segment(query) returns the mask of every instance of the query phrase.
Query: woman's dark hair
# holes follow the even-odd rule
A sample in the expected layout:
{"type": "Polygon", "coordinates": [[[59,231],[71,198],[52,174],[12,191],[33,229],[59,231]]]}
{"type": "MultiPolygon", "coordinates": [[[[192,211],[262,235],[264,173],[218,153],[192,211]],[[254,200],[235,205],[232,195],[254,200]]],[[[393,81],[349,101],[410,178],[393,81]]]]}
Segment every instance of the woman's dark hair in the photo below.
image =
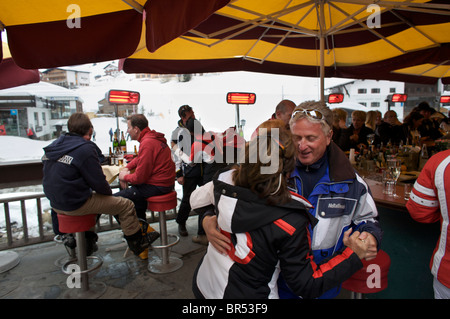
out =
{"type": "Polygon", "coordinates": [[[413,111],[410,113],[404,118],[403,123],[407,125],[409,127],[413,127],[414,123],[414,121],[416,121],[424,118],[424,116],[418,112],[417,111],[413,111]]]}
{"type": "Polygon", "coordinates": [[[82,136],[86,135],[93,126],[89,118],[86,114],[79,112],[75,113],[73,113],[69,118],[67,123],[68,129],[70,133],[74,133],[79,135],[82,136]]]}
{"type": "Polygon", "coordinates": [[[279,120],[270,120],[263,123],[259,128],[258,135],[247,143],[245,147],[245,157],[239,165],[234,166],[235,170],[232,175],[235,185],[248,188],[261,198],[267,198],[267,203],[273,205],[287,203],[290,199],[290,193],[287,187],[286,179],[294,169],[295,163],[295,149],[290,131],[286,129],[283,121],[279,120]],[[263,145],[267,146],[267,154],[270,158],[270,162],[261,161],[258,147],[263,145]],[[275,173],[267,174],[262,173],[262,168],[273,165],[278,164],[275,173]],[[276,147],[278,152],[273,152],[276,147]],[[267,131],[260,129],[265,127],[267,131]],[[255,152],[257,152],[255,164],[255,152]],[[277,158],[272,158],[278,154],[277,158]]]}

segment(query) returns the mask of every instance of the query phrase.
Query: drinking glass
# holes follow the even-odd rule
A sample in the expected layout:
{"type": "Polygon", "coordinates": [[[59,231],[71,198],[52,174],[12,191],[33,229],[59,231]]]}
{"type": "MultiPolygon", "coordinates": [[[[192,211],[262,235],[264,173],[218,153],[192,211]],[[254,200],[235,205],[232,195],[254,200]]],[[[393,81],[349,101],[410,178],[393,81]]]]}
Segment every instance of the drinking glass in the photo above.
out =
{"type": "Polygon", "coordinates": [[[383,169],[382,172],[382,176],[383,190],[383,194],[388,194],[387,189],[388,184],[387,186],[388,181],[392,181],[392,175],[389,169],[383,169]]]}
{"type": "Polygon", "coordinates": [[[413,185],[409,183],[405,183],[404,186],[404,199],[405,201],[409,200],[411,191],[413,185]]]}
{"type": "Polygon", "coordinates": [[[394,181],[394,191],[392,196],[396,198],[399,198],[400,196],[396,194],[396,184],[401,172],[401,161],[398,159],[389,159],[387,162],[387,167],[390,172],[391,172],[392,178],[394,181]]]}
{"type": "Polygon", "coordinates": [[[393,179],[389,180],[388,179],[386,183],[385,194],[387,194],[389,196],[393,196],[395,193],[395,183],[393,179]]]}

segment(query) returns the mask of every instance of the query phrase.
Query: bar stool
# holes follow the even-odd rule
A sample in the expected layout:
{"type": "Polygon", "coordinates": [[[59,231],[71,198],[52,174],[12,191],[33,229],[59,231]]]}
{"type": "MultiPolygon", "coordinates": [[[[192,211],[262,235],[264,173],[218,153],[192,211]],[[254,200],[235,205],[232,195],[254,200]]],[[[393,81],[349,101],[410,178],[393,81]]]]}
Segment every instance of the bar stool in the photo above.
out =
{"type": "Polygon", "coordinates": [[[149,261],[148,270],[153,273],[167,273],[175,271],[182,267],[183,261],[179,258],[170,255],[170,249],[179,242],[180,238],[176,235],[167,233],[166,216],[166,211],[168,211],[176,208],[177,204],[177,194],[175,190],[169,193],[162,195],[149,197],[147,200],[148,204],[147,209],[153,212],[158,212],[159,214],[160,237],[161,245],[160,246],[152,245],[152,249],[161,251],[161,256],[153,256],[149,261]],[[174,238],[173,242],[169,244],[168,237],[174,238]]]}
{"type": "Polygon", "coordinates": [[[70,289],[66,295],[66,297],[85,298],[99,298],[106,290],[106,285],[103,283],[97,283],[89,284],[89,272],[92,272],[100,268],[103,263],[103,259],[98,256],[86,256],[86,245],[85,232],[95,226],[97,215],[92,214],[79,216],[74,216],[58,214],[59,230],[64,233],[75,233],[77,245],[76,250],[77,255],[75,259],[70,260],[62,266],[62,271],[67,274],[77,278],[76,276],[80,276],[81,284],[81,289],[70,289]],[[77,272],[68,271],[68,266],[77,262],[80,270],[77,272]],[[88,259],[95,261],[92,267],[88,269],[88,259]]]}
{"type": "Polygon", "coordinates": [[[388,284],[388,274],[391,262],[389,255],[384,250],[379,250],[375,259],[368,261],[362,259],[363,268],[356,272],[355,274],[342,284],[343,288],[352,292],[352,299],[362,299],[362,294],[374,293],[379,292],[387,288],[388,284]],[[378,274],[375,272],[379,270],[380,278],[375,278],[378,274]],[[375,283],[371,280],[371,279],[375,279],[375,283]]]}

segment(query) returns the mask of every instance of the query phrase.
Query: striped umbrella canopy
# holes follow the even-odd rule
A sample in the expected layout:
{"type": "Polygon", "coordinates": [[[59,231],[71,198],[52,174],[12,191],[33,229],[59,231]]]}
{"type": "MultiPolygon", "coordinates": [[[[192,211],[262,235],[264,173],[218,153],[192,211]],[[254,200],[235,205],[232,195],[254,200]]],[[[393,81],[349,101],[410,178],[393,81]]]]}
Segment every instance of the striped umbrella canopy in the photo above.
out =
{"type": "MultiPolygon", "coordinates": [[[[182,0],[75,0],[0,0],[0,31],[6,30],[10,52],[16,64],[24,69],[47,68],[112,60],[127,57],[134,53],[139,43],[141,36],[147,38],[150,50],[155,50],[162,45],[191,29],[215,11],[228,2],[228,0],[182,0]],[[168,14],[174,23],[166,24],[168,14]],[[173,10],[175,4],[180,11],[173,10]]],[[[2,58],[3,49],[0,53],[0,62],[2,58]]]]}
{"type": "MultiPolygon", "coordinates": [[[[444,83],[450,83],[449,71],[450,59],[450,5],[447,0],[392,0],[388,1],[356,0],[234,0],[217,10],[205,20],[185,33],[157,49],[149,49],[148,38],[142,37],[135,53],[120,62],[124,71],[130,73],[144,73],[175,74],[240,70],[291,75],[321,77],[321,98],[323,99],[323,77],[331,77],[390,80],[409,82],[434,83],[441,78],[444,83]]],[[[167,16],[165,23],[169,25],[175,22],[167,16]]],[[[154,10],[151,15],[158,16],[158,11],[154,10]]],[[[174,6],[173,11],[179,10],[174,6]]]]}
{"type": "Polygon", "coordinates": [[[10,54],[7,44],[4,42],[2,42],[2,46],[3,58],[0,63],[0,90],[22,85],[34,83],[38,83],[40,80],[39,70],[35,69],[23,69],[16,65],[10,54]]]}

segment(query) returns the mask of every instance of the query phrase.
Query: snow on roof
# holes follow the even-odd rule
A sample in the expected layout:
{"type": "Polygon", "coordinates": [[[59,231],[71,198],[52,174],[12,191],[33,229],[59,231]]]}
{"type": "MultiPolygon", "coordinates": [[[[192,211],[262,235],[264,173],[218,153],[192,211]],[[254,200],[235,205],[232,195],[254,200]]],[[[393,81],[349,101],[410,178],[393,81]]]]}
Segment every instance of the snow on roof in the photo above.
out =
{"type": "Polygon", "coordinates": [[[25,95],[36,96],[44,98],[55,97],[72,97],[82,102],[84,102],[79,95],[73,91],[60,86],[56,85],[46,82],[40,82],[38,83],[29,84],[1,90],[0,91],[0,95],[5,96],[10,96],[25,95]]]}
{"type": "Polygon", "coordinates": [[[89,71],[85,66],[86,65],[82,65],[78,66],[69,66],[52,68],[41,70],[42,73],[46,73],[52,70],[57,69],[61,70],[78,72],[85,73],[90,73],[90,69],[89,71]]]}

